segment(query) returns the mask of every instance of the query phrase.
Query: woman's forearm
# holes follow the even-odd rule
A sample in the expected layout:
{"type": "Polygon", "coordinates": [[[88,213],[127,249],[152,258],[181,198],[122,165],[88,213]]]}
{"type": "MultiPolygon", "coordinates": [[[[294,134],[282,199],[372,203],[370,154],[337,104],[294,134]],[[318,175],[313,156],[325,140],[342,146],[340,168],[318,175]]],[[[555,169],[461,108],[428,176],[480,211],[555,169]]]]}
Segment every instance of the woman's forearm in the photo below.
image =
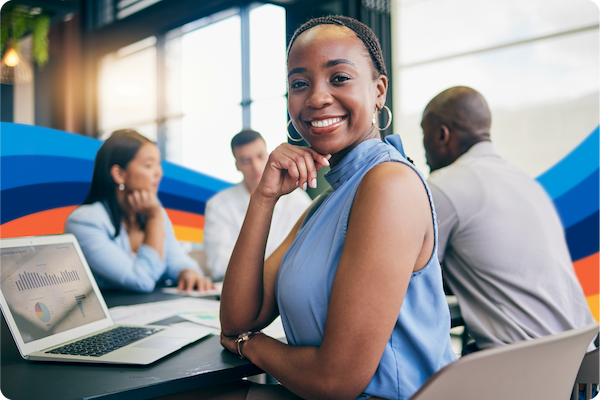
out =
{"type": "Polygon", "coordinates": [[[262,307],[264,294],[263,275],[265,248],[276,199],[266,198],[255,192],[252,195],[246,216],[225,275],[223,289],[221,297],[221,322],[223,333],[228,336],[235,335],[247,330],[254,329],[265,317],[262,307]]]}
{"type": "Polygon", "coordinates": [[[146,222],[145,231],[144,244],[151,247],[156,250],[162,261],[164,253],[164,221],[162,213],[159,213],[155,215],[148,218],[146,222]]]}
{"type": "Polygon", "coordinates": [[[313,346],[291,346],[264,335],[258,335],[242,345],[242,353],[256,365],[279,381],[285,387],[304,399],[323,399],[332,398],[341,399],[345,398],[354,399],[366,388],[370,379],[354,378],[352,370],[359,367],[346,369],[337,362],[334,354],[326,354],[321,348],[313,346]]]}

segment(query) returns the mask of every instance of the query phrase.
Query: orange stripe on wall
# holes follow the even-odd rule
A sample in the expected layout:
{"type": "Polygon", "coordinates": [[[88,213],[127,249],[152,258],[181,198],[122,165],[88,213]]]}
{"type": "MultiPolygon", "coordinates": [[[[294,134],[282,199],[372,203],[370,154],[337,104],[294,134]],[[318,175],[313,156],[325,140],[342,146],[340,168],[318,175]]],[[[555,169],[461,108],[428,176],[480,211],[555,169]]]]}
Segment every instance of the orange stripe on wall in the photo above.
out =
{"type": "Polygon", "coordinates": [[[600,293],[600,278],[599,265],[600,263],[599,252],[573,263],[576,274],[586,297],[597,295],[600,293]]]}
{"type": "MultiPolygon", "coordinates": [[[[0,225],[0,238],[18,237],[55,234],[60,234],[64,232],[64,228],[65,222],[68,216],[77,206],[68,206],[59,208],[43,211],[18,218],[0,225]]],[[[166,209],[167,213],[173,225],[193,229],[193,231],[188,231],[183,235],[188,242],[193,232],[194,242],[202,242],[201,232],[203,231],[204,223],[204,216],[197,214],[171,209],[166,209]]]]}
{"type": "Polygon", "coordinates": [[[174,231],[175,236],[178,241],[186,242],[203,243],[203,229],[192,228],[190,227],[178,225],[173,225],[174,231]]]}
{"type": "Polygon", "coordinates": [[[173,225],[185,226],[200,229],[204,229],[204,216],[199,214],[183,211],[172,209],[165,209],[172,224],[173,225]]]}
{"type": "Polygon", "coordinates": [[[63,234],[65,222],[68,216],[77,206],[68,206],[59,208],[43,211],[18,218],[0,225],[0,238],[44,235],[55,234],[63,234]]]}
{"type": "Polygon", "coordinates": [[[596,294],[598,295],[589,296],[586,298],[591,311],[593,316],[596,320],[596,321],[600,321],[600,295],[596,294]]]}

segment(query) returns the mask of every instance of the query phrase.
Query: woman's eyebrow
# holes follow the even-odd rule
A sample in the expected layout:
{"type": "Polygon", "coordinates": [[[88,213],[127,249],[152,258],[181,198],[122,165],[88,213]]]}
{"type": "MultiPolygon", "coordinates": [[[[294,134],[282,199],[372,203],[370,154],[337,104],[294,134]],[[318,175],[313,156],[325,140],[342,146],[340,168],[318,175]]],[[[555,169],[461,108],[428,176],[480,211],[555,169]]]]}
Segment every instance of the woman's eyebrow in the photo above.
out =
{"type": "Polygon", "coordinates": [[[356,65],[349,60],[345,59],[335,59],[327,62],[322,66],[325,68],[330,68],[335,66],[339,64],[347,64],[355,68],[356,70],[356,65]]]}
{"type": "MultiPolygon", "coordinates": [[[[356,70],[356,66],[354,63],[347,59],[335,59],[333,60],[327,61],[323,66],[323,68],[330,68],[335,66],[339,64],[347,64],[355,68],[356,70]]],[[[307,72],[307,68],[299,67],[300,68],[295,68],[291,70],[288,74],[288,79],[292,74],[299,73],[303,73],[307,72]]]]}
{"type": "Polygon", "coordinates": [[[292,74],[299,73],[305,73],[307,70],[307,68],[302,68],[298,67],[300,68],[295,68],[291,70],[288,74],[288,79],[292,74]]]}

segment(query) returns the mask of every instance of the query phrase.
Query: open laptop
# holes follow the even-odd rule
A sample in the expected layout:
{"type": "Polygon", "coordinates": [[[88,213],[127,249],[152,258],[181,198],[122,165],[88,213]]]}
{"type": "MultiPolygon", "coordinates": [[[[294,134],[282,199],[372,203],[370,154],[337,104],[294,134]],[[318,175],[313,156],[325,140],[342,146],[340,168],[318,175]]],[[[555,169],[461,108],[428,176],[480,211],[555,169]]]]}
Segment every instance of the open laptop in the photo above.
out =
{"type": "Polygon", "coordinates": [[[128,326],[116,325],[113,321],[100,291],[75,237],[70,234],[0,239],[0,307],[22,357],[29,360],[147,365],[181,348],[210,334],[210,328],[194,328],[171,326],[128,326]],[[112,351],[115,341],[129,344],[112,351]],[[100,344],[96,343],[98,333],[103,337],[100,344]]]}

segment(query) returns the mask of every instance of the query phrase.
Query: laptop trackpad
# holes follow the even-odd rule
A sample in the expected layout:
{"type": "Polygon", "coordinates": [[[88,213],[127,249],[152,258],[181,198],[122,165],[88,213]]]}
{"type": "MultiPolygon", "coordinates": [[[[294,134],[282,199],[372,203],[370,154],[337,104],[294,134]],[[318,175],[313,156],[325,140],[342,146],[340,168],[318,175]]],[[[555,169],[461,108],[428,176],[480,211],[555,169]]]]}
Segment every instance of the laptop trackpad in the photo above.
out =
{"type": "Polygon", "coordinates": [[[183,346],[190,341],[185,339],[180,338],[164,337],[154,337],[156,338],[151,338],[133,346],[134,347],[146,348],[157,349],[169,349],[178,348],[183,346]]]}

